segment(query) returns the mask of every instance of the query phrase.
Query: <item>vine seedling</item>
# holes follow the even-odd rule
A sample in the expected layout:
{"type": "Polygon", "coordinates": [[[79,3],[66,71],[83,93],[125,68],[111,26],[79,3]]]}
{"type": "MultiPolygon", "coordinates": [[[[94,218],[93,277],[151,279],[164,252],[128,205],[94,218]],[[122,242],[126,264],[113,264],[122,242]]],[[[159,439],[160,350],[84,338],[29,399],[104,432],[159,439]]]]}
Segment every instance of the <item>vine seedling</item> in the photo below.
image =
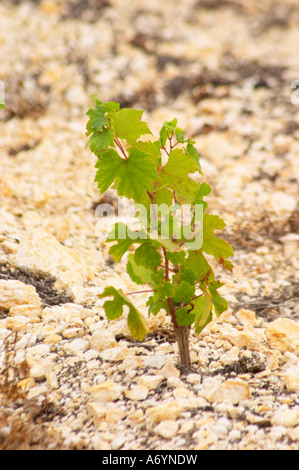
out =
{"type": "MultiPolygon", "coordinates": [[[[216,279],[208,257],[213,257],[219,265],[231,272],[232,265],[229,259],[233,254],[231,246],[224,240],[216,236],[214,232],[225,228],[225,223],[219,216],[208,213],[205,198],[211,191],[211,187],[204,181],[198,153],[191,139],[185,139],[183,130],[177,126],[177,118],[163,124],[156,141],[148,126],[142,119],[143,111],[123,108],[114,102],[103,103],[94,96],[95,106],[87,112],[89,119],[87,126],[88,143],[92,152],[97,156],[95,180],[101,195],[111,187],[117,190],[117,195],[133,201],[139,230],[133,230],[122,222],[116,223],[107,240],[111,245],[109,251],[117,263],[127,253],[127,272],[136,284],[149,285],[150,293],[147,304],[149,314],[157,315],[162,308],[170,317],[177,341],[182,365],[190,365],[189,336],[191,325],[198,334],[212,319],[213,311],[217,317],[228,308],[228,303],[217,290],[224,284],[216,279]]],[[[111,286],[104,289],[101,298],[109,298],[103,304],[108,320],[120,318],[126,306],[128,327],[131,333],[138,341],[142,341],[148,332],[148,321],[133,304],[130,297],[121,290],[111,286]]]]}

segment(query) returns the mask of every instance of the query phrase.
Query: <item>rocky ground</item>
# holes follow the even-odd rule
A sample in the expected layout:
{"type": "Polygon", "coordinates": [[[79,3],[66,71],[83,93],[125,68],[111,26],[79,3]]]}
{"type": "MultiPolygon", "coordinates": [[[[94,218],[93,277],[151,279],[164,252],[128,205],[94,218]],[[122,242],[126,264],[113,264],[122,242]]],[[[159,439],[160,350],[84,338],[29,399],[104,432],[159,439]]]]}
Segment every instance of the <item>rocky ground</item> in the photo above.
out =
{"type": "MultiPolygon", "coordinates": [[[[297,0],[177,0],[149,1],[137,0],[2,0],[0,7],[0,79],[5,85],[6,110],[1,111],[0,134],[1,161],[0,184],[0,449],[97,449],[102,450],[299,449],[299,225],[298,200],[299,160],[299,101],[291,84],[298,76],[299,7],[297,0]],[[126,274],[124,261],[114,265],[104,242],[110,221],[96,216],[95,210],[100,201],[94,179],[94,159],[86,145],[86,114],[93,92],[103,101],[116,100],[124,106],[146,109],[145,118],[152,130],[158,130],[164,120],[177,116],[180,126],[196,141],[206,179],[214,189],[209,201],[211,212],[218,214],[228,223],[223,235],[235,248],[233,275],[216,271],[226,283],[222,290],[231,308],[210,324],[199,337],[191,336],[192,369],[186,370],[178,366],[178,354],[168,319],[161,314],[150,319],[150,332],[141,345],[129,337],[124,320],[107,323],[99,296],[106,285],[120,287],[126,292],[137,290],[126,274]]],[[[138,307],[145,313],[146,293],[135,296],[138,307]]],[[[114,204],[115,195],[107,194],[114,204]]]]}

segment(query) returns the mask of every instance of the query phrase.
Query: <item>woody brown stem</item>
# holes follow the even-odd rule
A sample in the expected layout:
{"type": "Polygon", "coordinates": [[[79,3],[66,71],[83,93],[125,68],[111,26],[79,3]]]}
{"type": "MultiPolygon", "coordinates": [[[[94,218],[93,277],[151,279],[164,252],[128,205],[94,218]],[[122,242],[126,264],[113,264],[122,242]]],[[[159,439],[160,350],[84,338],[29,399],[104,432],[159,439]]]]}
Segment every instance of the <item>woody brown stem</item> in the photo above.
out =
{"type": "Polygon", "coordinates": [[[179,326],[175,331],[177,341],[180,355],[181,363],[186,366],[190,366],[191,364],[190,352],[189,347],[189,335],[190,327],[184,326],[179,326]]]}
{"type": "MultiPolygon", "coordinates": [[[[179,352],[182,365],[188,366],[192,365],[191,364],[189,345],[189,336],[190,326],[179,326],[176,319],[175,310],[172,299],[168,298],[168,302],[170,314],[176,338],[178,345],[179,352]]],[[[166,256],[166,251],[164,247],[162,247],[164,255],[165,263],[165,280],[168,281],[169,279],[169,262],[166,256]]]]}
{"type": "Polygon", "coordinates": [[[173,304],[172,299],[168,299],[168,303],[170,311],[173,326],[178,346],[180,356],[181,364],[186,366],[190,366],[191,362],[189,346],[189,336],[190,326],[179,326],[176,320],[175,309],[173,304]]]}

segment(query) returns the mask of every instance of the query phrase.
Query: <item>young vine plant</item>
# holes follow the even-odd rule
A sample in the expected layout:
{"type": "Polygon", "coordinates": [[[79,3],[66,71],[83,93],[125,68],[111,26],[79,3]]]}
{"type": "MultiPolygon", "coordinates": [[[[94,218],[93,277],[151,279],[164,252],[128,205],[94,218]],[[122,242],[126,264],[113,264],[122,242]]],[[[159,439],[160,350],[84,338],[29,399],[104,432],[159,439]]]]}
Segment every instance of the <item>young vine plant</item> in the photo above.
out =
{"type": "MultiPolygon", "coordinates": [[[[232,272],[232,264],[229,258],[233,256],[232,247],[224,240],[216,236],[214,232],[225,227],[224,221],[217,215],[209,214],[206,199],[212,188],[204,181],[198,153],[191,139],[186,139],[183,130],[177,126],[177,118],[163,123],[156,141],[148,126],[142,119],[143,110],[120,108],[119,104],[114,102],[103,103],[94,96],[95,106],[88,110],[87,136],[90,149],[97,156],[95,181],[101,194],[113,187],[119,196],[133,201],[136,218],[139,224],[138,230],[132,230],[122,222],[116,223],[106,242],[113,243],[109,250],[116,263],[127,253],[127,272],[136,285],[147,285],[150,292],[147,303],[148,314],[156,315],[163,309],[170,317],[177,341],[181,363],[187,366],[191,364],[189,345],[190,328],[194,326],[195,332],[199,334],[212,319],[213,313],[218,316],[228,308],[228,302],[217,290],[224,284],[217,279],[211,266],[211,257],[226,270],[232,272]],[[188,208],[188,218],[184,214],[184,208],[188,208]]],[[[124,293],[122,289],[111,286],[104,289],[101,298],[108,298],[103,305],[108,320],[119,319],[126,311],[128,327],[133,337],[141,342],[149,331],[148,321],[133,304],[131,295],[124,293]]]]}

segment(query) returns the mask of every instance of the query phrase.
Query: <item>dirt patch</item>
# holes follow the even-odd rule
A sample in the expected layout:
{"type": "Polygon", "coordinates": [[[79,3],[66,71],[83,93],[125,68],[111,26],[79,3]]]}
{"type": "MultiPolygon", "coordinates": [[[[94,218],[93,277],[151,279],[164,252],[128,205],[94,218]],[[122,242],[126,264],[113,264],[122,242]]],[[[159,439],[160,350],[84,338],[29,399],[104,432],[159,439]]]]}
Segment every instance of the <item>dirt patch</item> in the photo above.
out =
{"type": "Polygon", "coordinates": [[[102,9],[111,5],[108,0],[70,0],[69,2],[65,2],[62,7],[62,11],[61,20],[73,19],[77,19],[92,23],[98,20],[101,13],[102,9]]]}
{"type": "Polygon", "coordinates": [[[10,83],[6,91],[5,98],[5,108],[1,113],[5,121],[9,120],[15,117],[22,119],[29,118],[36,119],[41,116],[46,112],[49,100],[47,93],[49,89],[44,89],[38,85],[38,80],[39,74],[25,76],[21,75],[16,75],[3,77],[6,83],[10,83]]]}
{"type": "Polygon", "coordinates": [[[237,311],[241,308],[255,311],[257,315],[262,317],[267,321],[272,321],[278,317],[283,311],[283,316],[295,320],[299,318],[299,313],[296,313],[293,309],[299,301],[299,282],[290,279],[290,285],[285,287],[281,287],[277,292],[270,295],[258,296],[248,301],[242,300],[243,295],[237,296],[240,301],[238,304],[233,306],[234,310],[237,311]]]}
{"type": "Polygon", "coordinates": [[[229,377],[247,373],[254,374],[261,372],[265,369],[265,364],[263,360],[255,353],[250,357],[246,357],[239,353],[238,361],[228,365],[226,365],[222,368],[211,371],[211,375],[214,376],[220,374],[225,376],[226,378],[229,377]]]}
{"type": "Polygon", "coordinates": [[[70,295],[65,291],[58,292],[54,287],[56,279],[52,277],[47,277],[45,278],[36,276],[33,274],[22,271],[19,269],[11,267],[9,264],[0,264],[0,279],[9,280],[17,280],[30,285],[34,286],[37,292],[41,299],[44,306],[50,306],[59,305],[73,301],[70,295]]]}
{"type": "Polygon", "coordinates": [[[297,216],[295,212],[291,217],[283,219],[278,219],[269,213],[265,211],[261,213],[252,216],[250,220],[243,220],[237,225],[235,227],[227,228],[221,233],[221,237],[231,244],[234,250],[244,250],[250,252],[261,246],[270,246],[274,243],[279,243],[281,238],[290,231],[292,231],[293,225],[296,224],[297,216]]]}

